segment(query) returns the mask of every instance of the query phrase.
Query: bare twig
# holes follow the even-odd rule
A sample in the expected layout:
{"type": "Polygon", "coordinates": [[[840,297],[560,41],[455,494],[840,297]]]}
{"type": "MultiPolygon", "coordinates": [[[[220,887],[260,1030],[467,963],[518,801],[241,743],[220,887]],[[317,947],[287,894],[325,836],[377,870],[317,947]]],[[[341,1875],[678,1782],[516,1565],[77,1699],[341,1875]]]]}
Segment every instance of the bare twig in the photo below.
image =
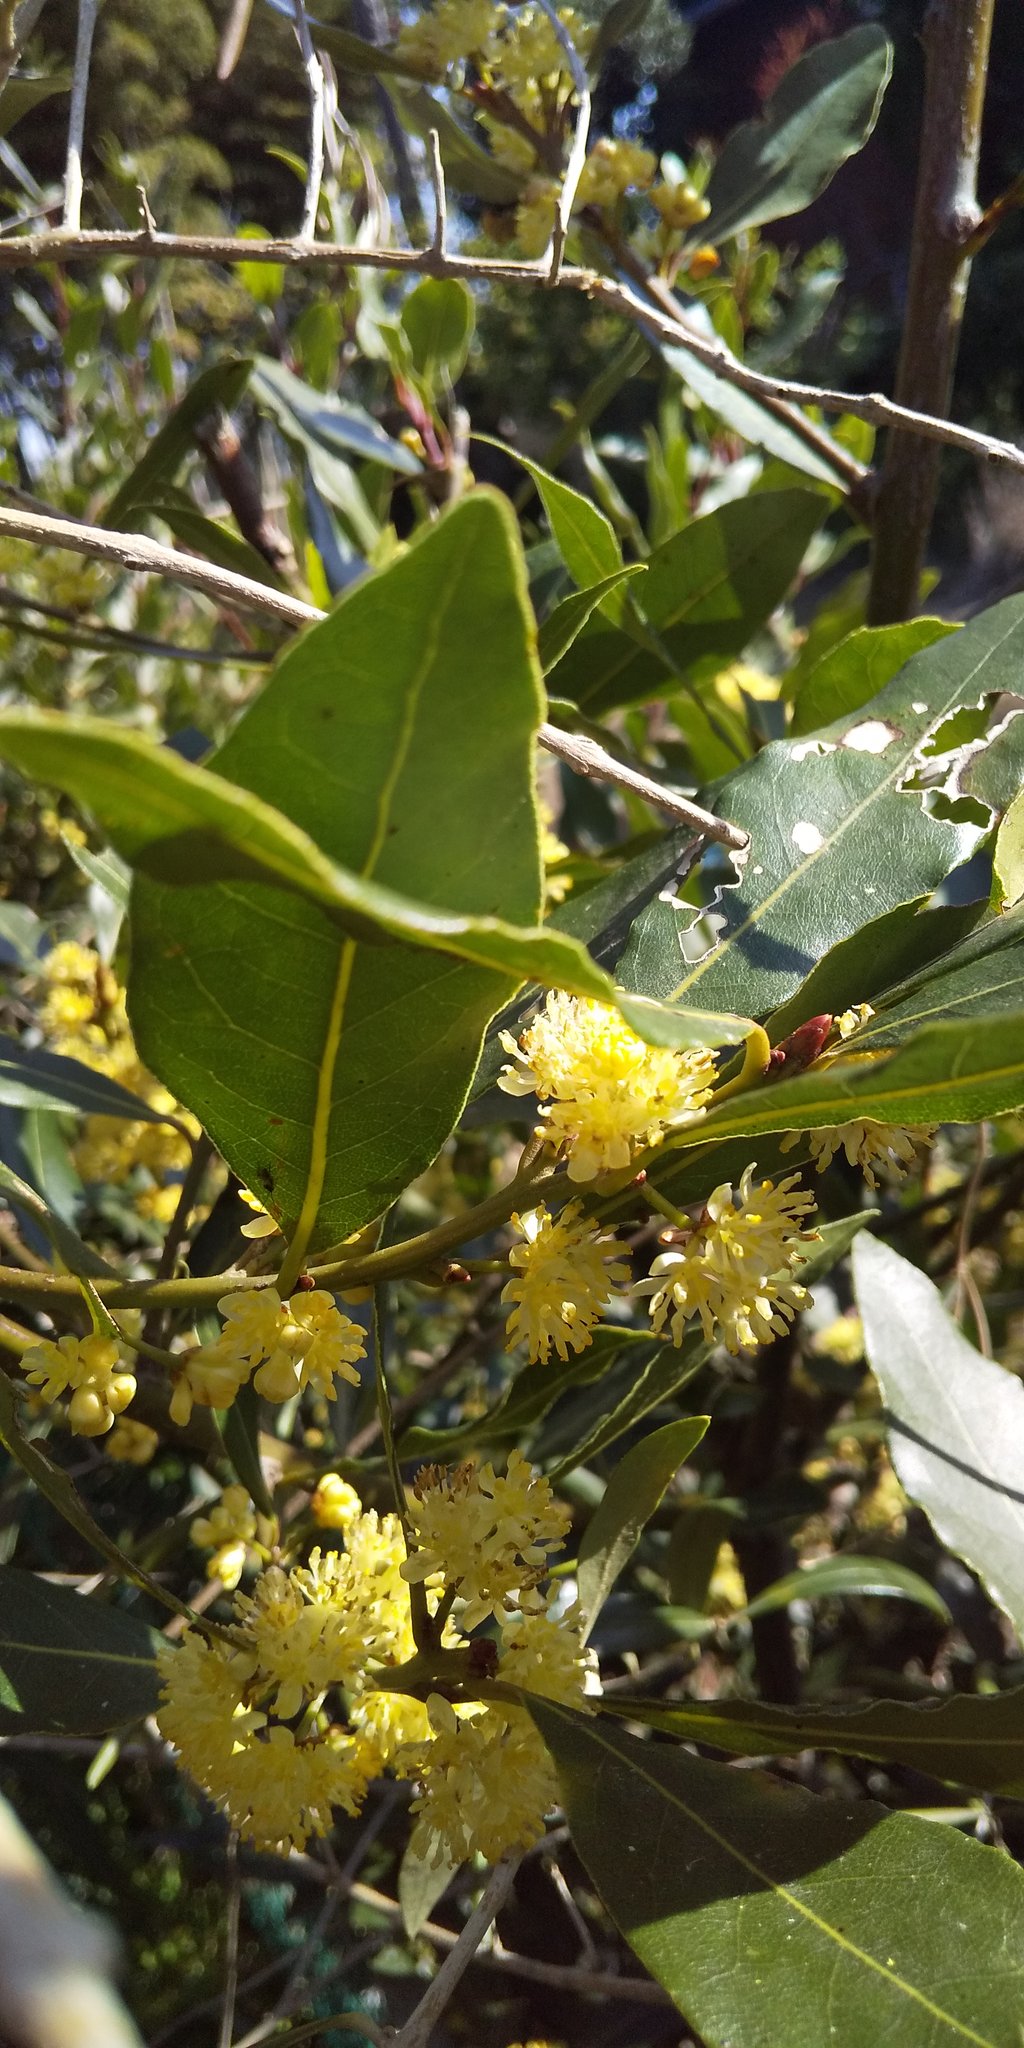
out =
{"type": "Polygon", "coordinates": [[[303,0],[292,0],[295,23],[310,101],[310,149],[302,221],[299,232],[299,243],[315,242],[316,225],[325,161],[325,82],[323,66],[313,46],[303,0]]]}
{"type": "Polygon", "coordinates": [[[587,156],[591,115],[591,97],[586,70],[569,32],[550,0],[538,0],[538,4],[548,20],[564,53],[572,79],[578,109],[571,148],[561,182],[548,258],[550,262],[549,282],[553,287],[558,281],[572,213],[580,180],[587,156]]]}
{"type": "MultiPolygon", "coordinates": [[[[113,561],[126,569],[169,576],[218,599],[258,611],[296,627],[318,622],[326,615],[317,608],[270,587],[136,535],[123,534],[74,522],[0,507],[0,535],[60,546],[75,552],[113,561]]],[[[585,776],[607,780],[655,804],[696,831],[740,850],[746,846],[747,835],[649,778],[619,763],[592,739],[567,733],[545,722],[537,733],[540,743],[585,776]]]]}
{"type": "Polygon", "coordinates": [[[218,2035],[218,2048],[231,2048],[234,2031],[234,2022],[238,1983],[238,1951],[241,1891],[237,1860],[238,1836],[233,1830],[228,1839],[227,1852],[227,1881],[225,1959],[225,1983],[218,2035]]]}
{"type": "Polygon", "coordinates": [[[84,143],[85,118],[92,47],[98,8],[98,0],[79,0],[77,34],[70,102],[62,231],[71,235],[80,230],[83,189],[82,155],[84,143]]]}
{"type": "Polygon", "coordinates": [[[407,2024],[396,2037],[395,2048],[429,2048],[435,2025],[448,2004],[466,1970],[473,1961],[489,1928],[509,1898],[520,1858],[516,1856],[503,1858],[493,1869],[478,1904],[462,1929],[452,1949],[407,2024]]]}
{"type": "Polygon", "coordinates": [[[431,181],[435,212],[434,230],[431,247],[434,254],[443,263],[445,258],[447,226],[447,201],[444,170],[440,146],[439,132],[433,128],[429,131],[428,144],[431,181]]]}
{"type": "MultiPolygon", "coordinates": [[[[93,261],[111,255],[129,255],[141,260],[195,260],[226,264],[269,263],[291,267],[318,264],[331,268],[362,267],[394,272],[431,274],[544,288],[550,284],[550,265],[448,253],[440,260],[433,246],[404,250],[321,243],[314,246],[290,239],[264,240],[198,235],[149,234],[145,231],[85,231],[74,235],[57,230],[0,240],[0,269],[93,261]]],[[[858,394],[766,376],[741,364],[716,342],[696,334],[681,317],[661,311],[630,285],[582,267],[562,265],[558,286],[590,298],[672,345],[683,346],[720,376],[759,400],[773,399],[855,417],[882,428],[896,428],[1024,472],[1024,448],[892,401],[880,393],[858,394]]]]}

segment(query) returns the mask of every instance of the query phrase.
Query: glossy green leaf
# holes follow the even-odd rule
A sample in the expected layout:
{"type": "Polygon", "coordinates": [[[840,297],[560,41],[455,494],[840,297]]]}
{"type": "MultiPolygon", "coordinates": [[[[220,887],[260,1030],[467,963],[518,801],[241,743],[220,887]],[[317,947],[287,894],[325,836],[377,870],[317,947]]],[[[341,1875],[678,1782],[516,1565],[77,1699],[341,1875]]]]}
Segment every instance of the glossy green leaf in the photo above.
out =
{"type": "Polygon", "coordinates": [[[3,1734],[38,1733],[101,1735],[142,1719],[156,1710],[159,1689],[155,1655],[161,1639],[157,1632],[127,1612],[17,1568],[0,1565],[0,1730],[3,1734]]]}
{"type": "Polygon", "coordinates": [[[68,92],[71,84],[70,74],[55,73],[47,77],[16,74],[6,80],[0,99],[0,139],[6,136],[19,120],[49,97],[68,92]]]}
{"type": "Polygon", "coordinates": [[[1024,1104],[1024,1011],[967,1022],[938,1022],[916,1032],[897,1051],[863,1063],[853,1057],[818,1063],[807,1072],[779,1082],[767,1082],[724,1103],[693,1129],[693,1141],[745,1134],[753,1140],[765,1132],[833,1127],[858,1118],[902,1125],[929,1123],[972,1123],[1024,1104]]]}
{"type": "Polygon", "coordinates": [[[853,1269],[867,1356],[889,1415],[891,1457],[903,1489],[925,1510],[941,1541],[970,1565],[1022,1635],[1024,1625],[1024,1388],[1015,1375],[981,1356],[951,1320],[932,1281],[885,1244],[864,1237],[854,1250],[853,1269]]]}
{"type": "Polygon", "coordinates": [[[403,122],[426,141],[432,128],[438,132],[443,167],[453,188],[495,205],[509,205],[522,195],[526,177],[492,155],[479,139],[484,131],[478,127],[474,129],[454,115],[446,103],[432,92],[421,87],[396,94],[395,106],[403,122]]]}
{"type": "Polygon", "coordinates": [[[238,401],[249,381],[253,365],[249,359],[227,358],[212,364],[193,379],[187,391],[146,446],[143,455],[106,506],[101,523],[112,528],[123,527],[152,498],[159,484],[172,480],[184,458],[195,449],[195,427],[221,407],[228,409],[238,401]]]}
{"type": "Polygon", "coordinates": [[[1008,905],[1017,904],[1024,895],[1024,791],[1014,800],[1002,821],[997,834],[994,852],[994,866],[1003,902],[1008,905]]]}
{"type": "Polygon", "coordinates": [[[888,1003],[893,985],[922,970],[942,971],[942,963],[978,920],[979,904],[926,906],[929,898],[922,896],[872,919],[828,950],[794,995],[766,1021],[766,1030],[775,1044],[805,1020],[829,1012],[837,1015],[868,1000],[888,1003]]]}
{"type": "Polygon", "coordinates": [[[638,644],[603,621],[592,620],[559,666],[559,689],[592,716],[654,696],[674,693],[676,675],[685,675],[691,683],[713,675],[739,655],[785,595],[827,507],[820,494],[787,489],[734,500],[694,520],[653,552],[634,598],[664,652],[638,644]]]}
{"type": "Polygon", "coordinates": [[[652,1743],[553,1703],[530,1699],[530,1710],[556,1761],[574,1843],[611,1915],[646,1967],[663,1985],[708,2048],[836,2048],[884,2041],[891,2048],[1019,2048],[1019,1986],[1024,1963],[1024,1876],[1008,1857],[947,1829],[864,1802],[819,1798],[756,1772],[703,1761],[672,1745],[652,1743]]]}
{"type": "Polygon", "coordinates": [[[675,1421],[651,1433],[633,1447],[615,1467],[598,1508],[589,1521],[579,1548],[577,1573],[584,1642],[592,1630],[607,1597],[633,1553],[648,1520],[656,1510],[671,1479],[701,1441],[710,1423],[708,1415],[675,1421]]]}
{"type": "Polygon", "coordinates": [[[409,343],[414,369],[432,386],[440,375],[455,383],[463,370],[475,327],[475,305],[468,287],[457,279],[423,278],[403,301],[400,318],[402,327],[409,343]]]}
{"type": "MultiPolygon", "coordinates": [[[[283,813],[218,773],[186,763],[172,752],[108,722],[48,713],[0,712],[0,757],[16,761],[26,774],[62,788],[95,812],[123,858],[148,878],[182,891],[220,882],[259,882],[287,890],[326,910],[337,928],[369,942],[394,940],[473,962],[515,982],[527,980],[619,1004],[634,1029],[652,1043],[677,1046],[738,1043],[751,1028],[746,1018],[668,1006],[617,988],[582,945],[553,926],[517,926],[496,917],[441,910],[334,863],[283,813]]],[[[376,593],[368,612],[375,629],[381,579],[352,591],[327,622],[329,643],[353,622],[348,606],[371,589],[376,593]]],[[[281,789],[274,762],[263,761],[275,794],[281,789]]],[[[473,848],[477,854],[493,837],[493,810],[488,833],[473,848]]],[[[370,661],[386,642],[375,630],[370,661]]],[[[431,737],[439,747],[445,736],[436,732],[431,737]]]]}
{"type": "Polygon", "coordinates": [[[622,1711],[635,1720],[684,1741],[702,1743],[740,1756],[793,1755],[809,1748],[862,1757],[920,1771],[938,1779],[992,1793],[1017,1794],[1024,1788],[1024,1691],[1016,1690],[1002,1694],[937,1696],[922,1703],[877,1699],[861,1706],[776,1707],[759,1701],[727,1700],[713,1703],[648,1701],[631,1696],[622,1711]]]}
{"type": "Polygon", "coordinates": [[[94,1277],[115,1275],[115,1271],[100,1254],[84,1243],[73,1229],[38,1192],[0,1161],[0,1187],[7,1201],[31,1217],[45,1235],[69,1272],[94,1277]]]}
{"type": "Polygon", "coordinates": [[[594,612],[602,606],[605,599],[629,580],[643,574],[646,564],[624,565],[598,582],[563,599],[541,625],[538,638],[538,654],[545,676],[553,670],[576,639],[594,612]]]}
{"type": "Polygon", "coordinates": [[[895,1561],[851,1553],[841,1553],[815,1560],[775,1581],[741,1611],[744,1615],[754,1616],[788,1607],[793,1601],[854,1597],[898,1597],[926,1607],[947,1624],[950,1617],[945,1602],[932,1586],[917,1573],[895,1561]]]}
{"type": "Polygon", "coordinates": [[[54,1053],[40,1047],[30,1047],[0,1032],[0,1102],[14,1107],[72,1110],[79,1114],[113,1117],[142,1122],[165,1123],[168,1119],[116,1082],[75,1059],[54,1053]]]}
{"type": "Polygon", "coordinates": [[[875,628],[860,627],[829,649],[804,677],[795,702],[790,731],[792,737],[801,736],[858,710],[881,690],[915,654],[958,629],[949,621],[922,617],[902,624],[875,628]]]}
{"type": "Polygon", "coordinates": [[[417,457],[402,443],[387,434],[365,408],[337,398],[334,394],[322,392],[305,383],[273,358],[257,356],[251,379],[251,396],[258,406],[272,415],[283,434],[320,448],[327,454],[377,463],[404,475],[418,475],[422,467],[417,457]]]}
{"type": "Polygon", "coordinates": [[[774,742],[715,791],[715,810],[752,833],[752,851],[738,883],[721,888],[713,908],[723,924],[713,945],[678,976],[678,939],[667,934],[664,978],[644,984],[647,992],[716,1007],[742,1007],[758,1015],[774,1010],[795,990],[826,951],[869,919],[935,889],[959,857],[958,827],[923,810],[920,796],[902,786],[915,769],[917,752],[929,732],[957,708],[1017,687],[1024,651],[1024,598],[1016,596],[973,619],[963,629],[916,654],[872,702],[809,739],[774,742]]]}
{"type": "Polygon", "coordinates": [[[487,436],[477,436],[521,464],[535,484],[556,545],[568,571],[581,595],[606,582],[610,587],[598,603],[606,618],[619,623],[623,616],[627,592],[612,580],[622,576],[623,564],[621,545],[610,520],[591,500],[515,449],[487,436]]]}
{"type": "Polygon", "coordinates": [[[274,588],[284,588],[283,579],[262,554],[244,538],[199,511],[187,498],[184,492],[177,494],[165,490],[133,505],[133,517],[155,516],[167,525],[176,541],[219,566],[274,588]]]}
{"type": "Polygon", "coordinates": [[[390,76],[411,79],[418,77],[417,72],[405,62],[395,50],[375,44],[344,28],[317,20],[310,20],[313,43],[337,62],[342,72],[354,72],[364,76],[390,76]]]}
{"type": "Polygon", "coordinates": [[[702,225],[702,237],[716,244],[740,231],[802,211],[825,189],[843,163],[863,146],[874,126],[891,70],[892,48],[880,26],[865,23],[842,36],[817,44],[788,71],[760,117],[743,124],[727,140],[716,161],[707,193],[712,213],[702,225]]]}
{"type": "MultiPolygon", "coordinates": [[[[809,444],[777,411],[772,411],[684,346],[669,346],[660,351],[667,366],[701,405],[707,407],[722,423],[745,440],[821,484],[843,487],[840,473],[815,446],[809,444]]],[[[705,338],[713,340],[730,361],[736,360],[708,319],[705,338]]],[[[697,325],[697,309],[688,310],[689,323],[697,325]]],[[[830,439],[827,429],[817,429],[827,444],[830,439]]]]}
{"type": "Polygon", "coordinates": [[[900,1045],[923,1026],[939,1020],[975,1020],[985,1016],[1006,1014],[1020,1004],[1024,979],[1024,907],[1019,906],[1004,915],[974,926],[948,951],[923,965],[876,999],[876,1014],[859,1028],[849,1044],[854,1053],[873,1053],[900,1045]]]}

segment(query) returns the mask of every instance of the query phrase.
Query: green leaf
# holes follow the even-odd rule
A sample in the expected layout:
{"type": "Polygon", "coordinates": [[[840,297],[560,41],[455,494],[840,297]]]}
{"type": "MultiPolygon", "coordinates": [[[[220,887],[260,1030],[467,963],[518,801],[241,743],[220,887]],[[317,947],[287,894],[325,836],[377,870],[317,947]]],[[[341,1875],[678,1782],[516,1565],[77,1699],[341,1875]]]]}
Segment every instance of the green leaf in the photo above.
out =
{"type": "Polygon", "coordinates": [[[886,2048],[1019,2048],[1019,1983],[1024,1964],[1024,1877],[1008,1857],[956,1833],[873,1804],[818,1798],[756,1772],[703,1761],[667,1744],[656,1745],[552,1703],[530,1698],[530,1710],[556,1761],[574,1843],[611,1915],[646,1967],[663,1985],[708,2048],[830,2048],[885,2040],[886,2048]]]}
{"type": "Polygon", "coordinates": [[[872,998],[888,1004],[894,983],[925,968],[941,973],[944,956],[956,957],[952,950],[978,919],[979,904],[927,906],[929,899],[923,895],[874,918],[829,949],[789,1001],[767,1019],[766,1028],[773,1043],[777,1043],[806,1019],[829,1012],[837,1014],[872,998]]]}
{"type": "Polygon", "coordinates": [[[774,742],[715,791],[715,810],[752,833],[753,850],[737,885],[725,885],[713,906],[723,923],[714,944],[679,977],[679,939],[667,933],[664,979],[644,984],[648,993],[727,1008],[739,1005],[759,1015],[776,1009],[799,985],[822,955],[866,920],[936,888],[959,856],[958,826],[924,812],[920,797],[902,786],[916,769],[918,749],[930,731],[961,706],[1017,687],[1024,650],[1024,598],[1016,596],[973,619],[963,629],[916,654],[872,702],[809,739],[774,742]]]}
{"type": "Polygon", "coordinates": [[[3,1734],[38,1733],[101,1735],[143,1719],[156,1709],[159,1689],[155,1655],[161,1639],[157,1632],[129,1613],[13,1567],[0,1566],[0,1730],[3,1734]]]}
{"type": "MultiPolygon", "coordinates": [[[[621,1709],[630,1718],[684,1741],[703,1743],[740,1756],[795,1755],[808,1747],[912,1768],[949,1783],[1017,1796],[1024,1787],[1024,1690],[992,1695],[946,1695],[919,1702],[876,1700],[862,1706],[814,1706],[791,1709],[742,1699],[712,1703],[647,1701],[631,1696],[621,1709]]],[[[619,1711],[610,1700],[606,1711],[619,1711]]]]}
{"type": "Polygon", "coordinates": [[[47,77],[15,74],[6,81],[0,100],[0,139],[4,138],[20,119],[49,97],[69,92],[71,84],[70,74],[55,73],[47,77]]]}
{"type": "Polygon", "coordinates": [[[38,972],[40,942],[45,934],[39,916],[26,905],[0,900],[0,941],[11,950],[19,967],[32,972],[38,972]]]}
{"type": "Polygon", "coordinates": [[[401,325],[410,345],[413,367],[432,389],[440,376],[455,384],[464,367],[475,328],[475,305],[467,286],[457,279],[423,278],[403,301],[400,317],[401,325]]]}
{"type": "Polygon", "coordinates": [[[594,717],[617,707],[672,693],[675,676],[685,674],[691,684],[713,676],[741,653],[784,596],[796,574],[811,537],[826,514],[827,504],[818,493],[786,489],[731,501],[694,520],[653,552],[635,600],[664,650],[664,656],[593,619],[559,666],[559,689],[594,717]]]}
{"type": "Polygon", "coordinates": [[[767,1082],[724,1103],[693,1128],[692,1143],[744,1134],[753,1139],[767,1132],[831,1128],[856,1119],[903,1125],[930,1123],[972,1123],[1018,1107],[1024,1100],[1024,1012],[1008,1016],[984,1017],[974,1022],[941,1022],[919,1029],[899,1050],[861,1065],[855,1057],[820,1062],[805,1073],[777,1083],[767,1082]]]}
{"type": "Polygon", "coordinates": [[[406,476],[419,475],[422,467],[416,456],[399,441],[389,436],[366,409],[309,386],[273,358],[257,356],[251,379],[251,397],[262,410],[270,413],[283,433],[303,445],[311,444],[330,455],[377,463],[406,476]]]}
{"type": "Polygon", "coordinates": [[[156,486],[173,478],[184,458],[195,448],[195,427],[220,407],[231,409],[247,386],[253,366],[250,360],[227,357],[209,366],[194,378],[186,393],[148,443],[141,458],[113,496],[102,514],[102,523],[110,528],[122,527],[153,495],[156,486]]]}
{"type": "Polygon", "coordinates": [[[41,1047],[29,1047],[0,1032],[0,1103],[19,1108],[71,1109],[82,1115],[97,1115],[164,1124],[169,1120],[115,1081],[72,1058],[53,1053],[41,1047]]]}
{"type": "Polygon", "coordinates": [[[130,885],[130,869],[114,854],[107,850],[98,853],[67,840],[66,843],[70,857],[91,882],[107,892],[117,910],[124,914],[128,909],[130,885]]]}
{"type": "Polygon", "coordinates": [[[241,1387],[234,1401],[220,1418],[221,1435],[236,1478],[245,1488],[260,1513],[273,1517],[275,1510],[263,1469],[259,1445],[261,1399],[250,1380],[241,1387]]]}
{"type": "Polygon", "coordinates": [[[994,865],[1003,903],[1009,905],[1017,904],[1024,895],[1024,790],[1011,804],[998,830],[994,853],[994,865]]]}
{"type": "Polygon", "coordinates": [[[97,1253],[83,1242],[69,1224],[62,1219],[36,1191],[0,1161],[0,1187],[7,1199],[32,1217],[63,1261],[68,1271],[79,1276],[104,1277],[117,1277],[115,1270],[97,1253]]]}
{"type": "Polygon", "coordinates": [[[578,1555],[579,1604],[584,1618],[583,1641],[588,1637],[611,1590],[632,1555],[648,1520],[657,1508],[671,1479],[703,1438],[711,1417],[700,1416],[676,1421],[648,1435],[625,1455],[613,1472],[602,1499],[583,1536],[578,1555]]]}
{"type": "Polygon", "coordinates": [[[898,1597],[927,1607],[948,1625],[950,1618],[946,1604],[933,1587],[917,1573],[895,1561],[870,1557],[854,1553],[844,1553],[821,1558],[791,1572],[774,1582],[742,1610],[743,1615],[754,1616],[788,1607],[793,1601],[849,1597],[898,1597]]]}
{"type": "Polygon", "coordinates": [[[485,132],[477,126],[473,129],[457,118],[440,98],[422,87],[414,91],[404,90],[396,96],[395,105],[403,123],[426,141],[432,128],[438,132],[443,166],[453,189],[499,206],[513,204],[519,199],[526,183],[526,177],[498,160],[476,139],[485,132]]]}
{"type": "Polygon", "coordinates": [[[272,588],[285,588],[283,579],[262,554],[244,538],[197,510],[183,493],[175,494],[165,489],[149,500],[141,500],[132,507],[135,517],[155,516],[166,524],[178,542],[216,564],[272,588]]]}
{"type": "Polygon", "coordinates": [[[605,598],[627,581],[644,573],[646,564],[626,565],[586,589],[575,592],[561,601],[541,625],[538,638],[538,652],[542,670],[546,676],[559,662],[597,609],[603,606],[605,598]]]}
{"type": "Polygon", "coordinates": [[[844,162],[862,147],[874,127],[891,70],[892,48],[881,27],[866,23],[837,38],[817,44],[789,70],[767,104],[764,116],[743,124],[728,138],[715,164],[706,194],[712,210],[701,229],[702,238],[716,244],[748,228],[802,211],[825,189],[844,162]]]}
{"type": "Polygon", "coordinates": [[[627,593],[610,582],[624,571],[621,546],[609,519],[590,500],[512,447],[489,436],[474,436],[519,462],[535,483],[555,542],[567,570],[581,593],[608,582],[611,586],[599,606],[605,616],[617,623],[622,620],[627,593]]]}
{"type": "Polygon", "coordinates": [[[853,1271],[868,1357],[889,1415],[891,1459],[904,1490],[925,1510],[941,1541],[977,1571],[990,1594],[1009,1615],[1019,1635],[1024,1632],[1024,1388],[1013,1374],[980,1356],[948,1315],[938,1292],[926,1276],[883,1243],[863,1238],[854,1250],[853,1271]]]}
{"type": "Polygon", "coordinates": [[[339,64],[343,72],[352,72],[366,76],[391,76],[412,79],[419,75],[407,64],[395,50],[372,43],[344,28],[312,19],[310,25],[313,42],[339,64]]]}
{"type": "Polygon", "coordinates": [[[976,1020],[984,1016],[1004,1014],[1020,1001],[1024,963],[1024,907],[1020,907],[974,928],[949,951],[928,962],[878,998],[875,1015],[859,1028],[850,1044],[852,1053],[875,1053],[902,1044],[920,1027],[941,1019],[976,1020]]]}
{"type": "MultiPolygon", "coordinates": [[[[834,466],[780,417],[684,346],[667,346],[660,351],[669,370],[682,381],[699,403],[713,412],[724,424],[748,442],[818,482],[843,489],[842,479],[834,466]]],[[[706,333],[732,362],[736,360],[720,335],[716,334],[708,320],[706,333]]],[[[697,309],[688,308],[687,317],[690,325],[697,325],[697,309]]],[[[831,438],[823,428],[817,430],[827,441],[831,438]]]]}
{"type": "Polygon", "coordinates": [[[807,673],[797,694],[790,730],[791,737],[801,736],[860,709],[890,681],[914,654],[959,629],[952,622],[938,619],[920,618],[903,624],[876,628],[860,627],[829,649],[807,673]]]}

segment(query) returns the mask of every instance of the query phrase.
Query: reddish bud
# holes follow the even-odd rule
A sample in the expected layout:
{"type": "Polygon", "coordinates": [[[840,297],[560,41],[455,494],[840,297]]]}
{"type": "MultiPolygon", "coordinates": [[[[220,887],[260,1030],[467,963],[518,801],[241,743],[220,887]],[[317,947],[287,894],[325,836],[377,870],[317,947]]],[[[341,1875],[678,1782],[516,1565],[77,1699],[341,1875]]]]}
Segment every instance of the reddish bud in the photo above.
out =
{"type": "Polygon", "coordinates": [[[312,1274],[302,1271],[297,1278],[292,1292],[299,1293],[314,1291],[318,1285],[312,1274]]]}
{"type": "Polygon", "coordinates": [[[778,1078],[782,1072],[797,1073],[807,1069],[819,1056],[831,1032],[833,1021],[832,1013],[822,1013],[800,1026],[771,1050],[767,1072],[770,1077],[778,1078]]]}

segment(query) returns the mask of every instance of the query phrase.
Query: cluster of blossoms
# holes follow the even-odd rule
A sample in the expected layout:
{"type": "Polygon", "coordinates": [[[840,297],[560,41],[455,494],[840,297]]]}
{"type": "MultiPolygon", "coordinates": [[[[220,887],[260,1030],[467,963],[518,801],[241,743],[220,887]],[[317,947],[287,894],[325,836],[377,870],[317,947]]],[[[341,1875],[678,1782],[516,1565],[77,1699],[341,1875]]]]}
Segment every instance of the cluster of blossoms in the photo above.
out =
{"type": "Polygon", "coordinates": [[[786,1333],[796,1313],[809,1300],[805,1289],[787,1275],[807,1257],[802,1246],[819,1233],[801,1226],[815,1205],[813,1196],[800,1188],[795,1174],[774,1185],[769,1179],[754,1183],[754,1165],[747,1166],[736,1188],[725,1182],[713,1191],[694,1230],[671,1229],[669,1247],[655,1258],[649,1278],[638,1283],[636,1293],[650,1296],[650,1314],[656,1332],[668,1327],[673,1343],[681,1345],[690,1319],[699,1316],[706,1341],[720,1340],[731,1354],[754,1348],[786,1333]]]}
{"type": "MultiPolygon", "coordinates": [[[[930,1146],[936,1136],[937,1125],[905,1126],[858,1118],[837,1127],[825,1127],[801,1133],[790,1133],[782,1142],[782,1151],[792,1150],[799,1143],[806,1144],[818,1172],[824,1172],[839,1153],[844,1153],[850,1165],[859,1168],[871,1190],[877,1189],[880,1180],[891,1183],[905,1179],[916,1164],[921,1150],[930,1146]]],[[[841,1052],[847,1042],[874,1014],[871,1004],[863,1003],[846,1011],[837,1020],[840,1041],[835,1052],[841,1052]]]]}
{"type": "Polygon", "coordinates": [[[704,1047],[681,1052],[650,1046],[631,1030],[617,1009],[593,1001],[551,991],[543,1008],[517,1042],[509,1032],[502,1033],[502,1044],[518,1064],[504,1068],[497,1084],[510,1095],[536,1095],[540,1101],[544,1136],[566,1153],[569,1178],[578,1184],[592,1180],[597,1174],[628,1167],[637,1148],[656,1145],[667,1132],[700,1117],[709,1101],[715,1074],[713,1054],[704,1047]]]}
{"type": "Polygon", "coordinates": [[[207,1578],[219,1580],[228,1591],[237,1587],[258,1531],[258,1518],[246,1487],[237,1484],[226,1487],[208,1515],[196,1517],[191,1524],[191,1538],[196,1547],[210,1552],[206,1568],[207,1578]]]}
{"type": "Polygon", "coordinates": [[[554,1218],[544,1205],[511,1220],[523,1240],[508,1254],[514,1277],[504,1287],[501,1299],[511,1305],[507,1328],[509,1347],[525,1343],[531,1360],[548,1361],[553,1348],[563,1363],[571,1352],[581,1353],[591,1341],[593,1329],[619,1291],[629,1283],[629,1270],[612,1235],[599,1233],[583,1218],[581,1203],[571,1202],[554,1218]]]}
{"type": "Polygon", "coordinates": [[[337,1377],[359,1384],[357,1361],[366,1355],[363,1329],[338,1308],[332,1295],[321,1289],[302,1291],[283,1302],[276,1287],[242,1289],[225,1296],[217,1303],[225,1325],[215,1344],[183,1354],[169,1409],[173,1422],[187,1424],[194,1405],[222,1408],[230,1406],[252,1375],[257,1392],[274,1403],[283,1403],[311,1387],[327,1400],[335,1400],[337,1377]]]}
{"type": "Polygon", "coordinates": [[[55,1341],[43,1340],[23,1352],[22,1367],[30,1384],[38,1388],[42,1399],[51,1404],[70,1393],[67,1414],[72,1433],[92,1437],[106,1434],[136,1394],[136,1378],[126,1368],[117,1339],[96,1334],[83,1338],[67,1333],[55,1341]]]}
{"type": "Polygon", "coordinates": [[[162,1118],[174,1117],[177,1124],[93,1115],[86,1117],[72,1155],[77,1170],[86,1184],[132,1185],[137,1213],[160,1224],[170,1221],[178,1201],[178,1180],[191,1159],[191,1139],[199,1135],[199,1124],[140,1063],[126,1015],[124,991],[96,951],[70,940],[53,946],[41,964],[42,997],[39,1021],[53,1049],[114,1080],[162,1118]]]}
{"type": "Polygon", "coordinates": [[[474,1651],[462,1632],[490,1614],[498,1627],[487,1668],[506,1683],[581,1705],[587,1666],[571,1617],[558,1622],[540,1589],[550,1550],[564,1539],[568,1518],[524,1460],[514,1454],[501,1478],[489,1466],[450,1473],[432,1468],[420,1474],[408,1510],[421,1545],[407,1556],[400,1523],[345,1499],[344,1549],[313,1552],[306,1567],[266,1569],[250,1596],[235,1594],[233,1640],[209,1639],[194,1629],[161,1651],[161,1728],[194,1778],[258,1846],[286,1850],[330,1829],[334,1807],[356,1813],[370,1782],[387,1771],[416,1782],[414,1847],[426,1861],[460,1860],[476,1851],[491,1859],[538,1838],[556,1794],[550,1763],[525,1708],[452,1696],[473,1673],[474,1651]],[[447,1614],[435,1663],[435,1688],[403,1689],[403,1667],[416,1668],[410,1581],[423,1582],[428,1612],[447,1614]]]}

